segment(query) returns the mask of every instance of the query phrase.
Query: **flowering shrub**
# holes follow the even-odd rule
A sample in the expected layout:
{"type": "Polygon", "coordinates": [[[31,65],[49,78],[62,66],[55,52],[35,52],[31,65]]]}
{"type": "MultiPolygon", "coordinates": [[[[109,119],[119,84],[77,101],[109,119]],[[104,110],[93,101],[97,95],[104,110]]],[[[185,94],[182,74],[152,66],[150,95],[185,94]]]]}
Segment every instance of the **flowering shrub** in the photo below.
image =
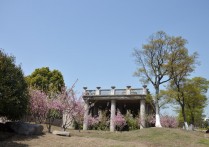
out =
{"type": "MultiPolygon", "coordinates": [[[[165,115],[161,115],[160,118],[161,123],[162,127],[171,128],[177,128],[178,126],[178,121],[176,117],[172,116],[165,115]]],[[[151,115],[147,115],[145,118],[145,122],[146,122],[148,126],[154,126],[155,122],[155,115],[153,114],[149,114],[151,115]]],[[[138,122],[139,126],[141,124],[141,120],[139,117],[138,122]]]]}
{"type": "MultiPolygon", "coordinates": [[[[146,120],[144,120],[145,122],[147,127],[151,127],[154,126],[155,122],[155,115],[153,114],[148,114],[150,115],[146,115],[144,119],[146,120]]],[[[138,126],[139,128],[142,123],[142,121],[140,117],[138,119],[138,126]]],[[[144,125],[144,127],[145,127],[145,126],[144,125]]]]}
{"type": "Polygon", "coordinates": [[[90,115],[89,114],[87,118],[88,124],[89,129],[97,129],[97,125],[99,124],[99,118],[97,117],[93,117],[90,115]]]}
{"type": "Polygon", "coordinates": [[[165,115],[166,116],[161,116],[160,118],[161,124],[163,127],[172,128],[177,128],[178,126],[178,122],[176,117],[165,115]]]}
{"type": "Polygon", "coordinates": [[[146,120],[148,123],[153,124],[154,124],[156,120],[155,119],[155,115],[153,114],[149,115],[147,115],[146,120]]]}
{"type": "Polygon", "coordinates": [[[114,121],[116,127],[121,131],[124,127],[126,125],[126,121],[124,117],[120,112],[118,109],[117,114],[114,119],[113,121],[114,121]]]}

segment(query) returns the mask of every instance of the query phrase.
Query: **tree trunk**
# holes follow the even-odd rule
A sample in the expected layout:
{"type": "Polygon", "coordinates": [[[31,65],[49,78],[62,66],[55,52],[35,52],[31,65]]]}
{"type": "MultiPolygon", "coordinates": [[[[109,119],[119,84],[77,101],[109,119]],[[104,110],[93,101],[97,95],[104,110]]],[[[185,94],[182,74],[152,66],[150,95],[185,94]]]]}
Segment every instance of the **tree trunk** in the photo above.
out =
{"type": "Polygon", "coordinates": [[[182,109],[182,113],[184,121],[184,126],[187,131],[188,129],[188,124],[186,118],[185,110],[184,106],[186,105],[183,104],[181,105],[182,109]]]}
{"type": "Polygon", "coordinates": [[[194,125],[195,120],[194,117],[194,112],[193,114],[194,106],[193,109],[191,108],[190,104],[187,104],[187,105],[189,109],[191,118],[190,119],[190,124],[194,125]]]}
{"type": "Polygon", "coordinates": [[[64,126],[63,129],[63,131],[66,131],[67,127],[64,126]]]}
{"type": "Polygon", "coordinates": [[[194,125],[195,120],[194,115],[191,111],[191,124],[194,125]]]}
{"type": "Polygon", "coordinates": [[[52,121],[50,117],[49,120],[49,127],[48,132],[51,133],[51,121],[52,121]]]}
{"type": "Polygon", "coordinates": [[[193,132],[194,130],[194,116],[192,112],[191,115],[191,125],[190,123],[191,127],[192,128],[188,128],[191,129],[193,132]]]}
{"type": "Polygon", "coordinates": [[[47,121],[46,124],[48,131],[48,133],[51,133],[51,118],[47,118],[46,121],[47,121]]]}
{"type": "Polygon", "coordinates": [[[160,117],[160,113],[158,112],[160,112],[158,100],[159,98],[159,86],[155,88],[156,91],[155,102],[156,116],[155,115],[156,118],[155,127],[163,127],[161,126],[160,117]]]}

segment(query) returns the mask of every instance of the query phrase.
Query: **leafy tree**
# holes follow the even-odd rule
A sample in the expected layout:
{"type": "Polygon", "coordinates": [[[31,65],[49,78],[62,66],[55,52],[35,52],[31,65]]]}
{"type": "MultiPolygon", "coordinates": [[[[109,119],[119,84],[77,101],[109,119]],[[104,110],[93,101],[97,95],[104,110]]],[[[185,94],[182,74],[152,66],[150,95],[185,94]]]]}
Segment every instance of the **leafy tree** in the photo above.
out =
{"type": "Polygon", "coordinates": [[[135,49],[133,53],[134,57],[135,55],[136,62],[139,66],[137,72],[136,70],[135,75],[140,77],[142,82],[145,83],[150,82],[153,86],[155,90],[154,103],[155,104],[156,120],[155,126],[157,127],[161,127],[159,112],[160,111],[159,106],[160,94],[159,96],[160,89],[160,85],[161,85],[169,81],[179,74],[175,75],[174,76],[175,69],[176,71],[179,67],[179,59],[177,58],[181,57],[182,52],[183,54],[187,52],[187,49],[185,48],[186,40],[181,37],[176,37],[167,35],[164,31],[159,31],[151,36],[148,41],[148,44],[143,45],[141,49],[135,49]]]}
{"type": "Polygon", "coordinates": [[[204,109],[207,105],[207,98],[206,94],[209,87],[209,82],[207,79],[200,77],[195,77],[191,79],[187,79],[182,89],[185,99],[185,113],[187,117],[187,121],[191,124],[196,125],[201,125],[203,119],[203,115],[204,109]]]}
{"type": "MultiPolygon", "coordinates": [[[[167,108],[166,104],[170,103],[171,100],[165,97],[164,94],[164,90],[160,90],[159,97],[159,108],[162,109],[167,108]]],[[[152,108],[151,110],[153,110],[149,113],[155,113],[155,104],[153,100],[154,99],[152,94],[150,93],[149,88],[147,92],[146,99],[145,99],[147,104],[148,102],[152,108]]]]}
{"type": "Polygon", "coordinates": [[[29,100],[27,88],[27,84],[24,78],[23,72],[22,71],[21,66],[16,66],[15,63],[15,58],[14,56],[10,56],[5,53],[4,53],[2,49],[0,49],[0,116],[2,117],[6,117],[9,119],[13,120],[17,120],[19,119],[26,114],[27,110],[28,102],[29,100]]]}
{"type": "MultiPolygon", "coordinates": [[[[188,50],[185,48],[181,48],[178,54],[173,54],[171,58],[175,58],[176,60],[176,61],[175,65],[169,66],[170,68],[170,76],[172,76],[173,77],[170,83],[168,90],[169,95],[176,100],[176,102],[180,105],[181,109],[181,111],[184,121],[184,125],[187,130],[188,128],[188,127],[185,109],[186,105],[186,99],[184,91],[184,87],[187,79],[186,79],[190,74],[190,73],[194,71],[196,62],[197,54],[196,52],[191,55],[188,54],[188,50]]],[[[180,43],[184,46],[186,44],[186,40],[184,40],[180,43]]],[[[173,63],[168,63],[171,64],[173,63]]]]}
{"type": "Polygon", "coordinates": [[[40,90],[45,92],[46,93],[57,93],[61,92],[62,87],[66,86],[65,85],[64,82],[63,77],[60,71],[56,70],[50,71],[49,67],[44,67],[36,69],[35,70],[31,75],[30,75],[26,77],[26,80],[28,84],[31,88],[40,90]]]}
{"type": "Polygon", "coordinates": [[[209,88],[209,82],[207,79],[200,77],[195,77],[190,80],[189,80],[187,85],[185,85],[186,99],[186,110],[188,110],[190,118],[189,122],[192,124],[196,124],[194,123],[198,121],[196,120],[202,120],[203,118],[202,119],[204,109],[207,105],[207,96],[206,96],[208,88],[209,88]]]}

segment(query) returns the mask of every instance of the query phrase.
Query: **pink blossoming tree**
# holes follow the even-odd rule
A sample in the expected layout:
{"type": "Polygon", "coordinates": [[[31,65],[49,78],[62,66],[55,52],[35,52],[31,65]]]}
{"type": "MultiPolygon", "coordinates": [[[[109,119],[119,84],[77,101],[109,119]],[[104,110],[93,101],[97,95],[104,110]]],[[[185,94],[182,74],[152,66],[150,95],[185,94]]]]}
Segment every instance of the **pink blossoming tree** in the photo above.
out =
{"type": "Polygon", "coordinates": [[[45,122],[47,126],[48,130],[48,132],[51,132],[51,126],[55,118],[63,118],[64,116],[62,127],[64,131],[75,121],[80,124],[81,124],[83,120],[82,120],[84,112],[84,110],[83,103],[81,99],[77,99],[73,89],[62,88],[61,92],[57,94],[50,94],[50,96],[49,97],[46,93],[39,91],[41,90],[34,90],[30,89],[30,114],[40,123],[41,123],[45,122]]]}
{"type": "Polygon", "coordinates": [[[68,89],[64,88],[61,93],[57,96],[59,98],[62,105],[61,109],[63,116],[63,122],[62,127],[64,130],[65,131],[69,126],[73,126],[71,125],[76,122],[78,124],[79,132],[80,130],[80,125],[81,125],[83,121],[84,111],[84,104],[81,98],[77,98],[75,93],[72,88],[70,89],[68,89]]]}
{"type": "Polygon", "coordinates": [[[49,133],[50,131],[51,133],[51,128],[52,124],[56,118],[62,118],[62,116],[63,108],[61,99],[54,97],[53,98],[47,99],[47,107],[48,109],[46,117],[46,125],[49,133]]]}
{"type": "Polygon", "coordinates": [[[47,99],[47,95],[43,92],[39,90],[37,90],[29,89],[30,99],[29,104],[29,108],[30,112],[29,112],[32,118],[35,119],[36,124],[37,123],[41,123],[45,122],[46,117],[48,110],[47,99]]]}

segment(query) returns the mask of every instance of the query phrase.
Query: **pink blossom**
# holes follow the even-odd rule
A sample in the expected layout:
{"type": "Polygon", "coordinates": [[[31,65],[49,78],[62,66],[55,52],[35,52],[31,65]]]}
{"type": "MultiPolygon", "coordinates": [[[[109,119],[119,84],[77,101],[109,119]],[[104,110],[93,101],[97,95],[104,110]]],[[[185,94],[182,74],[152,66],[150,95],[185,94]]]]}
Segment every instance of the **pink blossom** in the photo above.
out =
{"type": "Polygon", "coordinates": [[[93,127],[98,124],[99,124],[99,118],[97,117],[93,117],[90,115],[88,115],[87,119],[88,123],[88,127],[93,127]]]}
{"type": "Polygon", "coordinates": [[[46,117],[47,111],[48,113],[47,99],[47,95],[43,92],[39,90],[34,90],[30,89],[29,92],[31,99],[30,97],[29,104],[30,113],[34,118],[38,119],[39,123],[41,123],[46,117]]]}
{"type": "Polygon", "coordinates": [[[125,125],[126,125],[126,121],[124,117],[118,109],[117,114],[114,118],[113,120],[115,124],[119,129],[120,130],[122,130],[125,125]]]}
{"type": "Polygon", "coordinates": [[[178,127],[178,123],[177,118],[172,116],[164,115],[165,116],[161,116],[160,121],[161,119],[161,124],[163,127],[172,128],[177,128],[178,127]]]}
{"type": "Polygon", "coordinates": [[[73,89],[69,89],[63,88],[61,93],[58,95],[57,96],[57,100],[59,100],[59,103],[56,103],[56,108],[58,109],[67,115],[67,116],[64,122],[63,121],[63,126],[62,126],[64,130],[71,125],[75,121],[79,124],[81,124],[83,122],[84,110],[84,104],[81,98],[77,98],[75,92],[74,93],[73,89]]]}
{"type": "MultiPolygon", "coordinates": [[[[165,115],[161,115],[160,118],[161,124],[163,127],[172,128],[177,128],[178,126],[178,121],[176,117],[172,116],[165,115]]],[[[150,124],[155,124],[155,115],[153,114],[149,114],[151,115],[147,115],[145,119],[146,122],[150,124]]],[[[139,122],[138,120],[139,125],[141,124],[141,120],[139,117],[139,122]]]]}
{"type": "Polygon", "coordinates": [[[71,125],[75,121],[81,124],[83,120],[84,108],[84,103],[83,103],[81,98],[77,99],[73,89],[62,88],[62,89],[61,93],[48,95],[46,93],[42,92],[39,90],[34,90],[30,89],[30,94],[31,98],[30,99],[30,112],[33,117],[38,119],[40,123],[44,120],[48,120],[48,124],[50,125],[54,118],[58,117],[62,117],[65,112],[67,116],[62,126],[64,130],[71,125]]]}

